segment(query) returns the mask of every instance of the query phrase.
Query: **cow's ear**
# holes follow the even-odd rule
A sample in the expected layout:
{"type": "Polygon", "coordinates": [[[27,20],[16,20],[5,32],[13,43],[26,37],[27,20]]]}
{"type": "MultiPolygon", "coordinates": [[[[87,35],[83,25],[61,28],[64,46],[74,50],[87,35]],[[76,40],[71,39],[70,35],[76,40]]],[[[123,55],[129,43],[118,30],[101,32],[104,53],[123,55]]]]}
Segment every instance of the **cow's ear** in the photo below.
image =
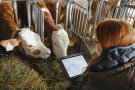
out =
{"type": "Polygon", "coordinates": [[[16,37],[16,39],[12,39],[0,41],[0,45],[2,45],[6,50],[7,51],[12,51],[15,47],[19,45],[19,43],[17,39],[16,37]]]}

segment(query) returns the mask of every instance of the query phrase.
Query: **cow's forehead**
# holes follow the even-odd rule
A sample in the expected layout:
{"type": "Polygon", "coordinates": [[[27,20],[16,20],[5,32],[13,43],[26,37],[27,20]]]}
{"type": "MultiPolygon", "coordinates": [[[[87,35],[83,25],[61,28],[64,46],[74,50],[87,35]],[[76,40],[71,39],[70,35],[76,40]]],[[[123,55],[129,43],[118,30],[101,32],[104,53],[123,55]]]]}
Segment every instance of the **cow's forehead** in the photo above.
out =
{"type": "Polygon", "coordinates": [[[19,35],[23,41],[24,41],[28,44],[36,45],[40,42],[40,38],[39,35],[38,35],[35,33],[31,31],[29,30],[31,29],[25,28],[27,29],[22,29],[21,33],[20,31],[19,34],[19,35]]]}
{"type": "Polygon", "coordinates": [[[63,29],[60,29],[60,30],[53,32],[52,36],[52,40],[55,41],[60,41],[61,40],[65,43],[69,43],[69,40],[67,32],[63,29]]]}

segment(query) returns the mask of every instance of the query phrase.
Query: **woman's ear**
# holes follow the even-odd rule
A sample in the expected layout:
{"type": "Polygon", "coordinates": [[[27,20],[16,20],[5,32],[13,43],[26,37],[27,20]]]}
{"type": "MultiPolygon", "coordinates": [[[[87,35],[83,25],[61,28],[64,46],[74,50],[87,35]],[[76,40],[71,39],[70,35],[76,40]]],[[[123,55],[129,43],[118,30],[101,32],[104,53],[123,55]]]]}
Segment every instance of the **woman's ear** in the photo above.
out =
{"type": "Polygon", "coordinates": [[[95,45],[97,55],[100,56],[101,55],[103,50],[102,51],[102,47],[100,43],[99,43],[95,45]]]}

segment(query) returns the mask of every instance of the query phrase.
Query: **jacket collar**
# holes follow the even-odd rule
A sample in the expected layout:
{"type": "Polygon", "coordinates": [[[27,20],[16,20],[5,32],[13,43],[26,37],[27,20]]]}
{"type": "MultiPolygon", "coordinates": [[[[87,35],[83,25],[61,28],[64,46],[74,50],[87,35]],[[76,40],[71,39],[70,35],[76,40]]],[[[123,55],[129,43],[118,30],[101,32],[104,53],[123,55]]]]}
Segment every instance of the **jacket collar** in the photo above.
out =
{"type": "Polygon", "coordinates": [[[130,61],[131,59],[135,57],[135,42],[134,44],[124,47],[119,47],[111,48],[105,51],[96,63],[90,66],[89,71],[94,72],[98,72],[108,70],[123,64],[130,61]]]}
{"type": "Polygon", "coordinates": [[[132,60],[127,63],[126,63],[115,68],[113,68],[109,70],[97,72],[89,72],[91,73],[87,75],[89,75],[89,77],[94,78],[105,78],[111,75],[113,75],[128,69],[135,66],[135,59],[132,59],[132,60]]]}

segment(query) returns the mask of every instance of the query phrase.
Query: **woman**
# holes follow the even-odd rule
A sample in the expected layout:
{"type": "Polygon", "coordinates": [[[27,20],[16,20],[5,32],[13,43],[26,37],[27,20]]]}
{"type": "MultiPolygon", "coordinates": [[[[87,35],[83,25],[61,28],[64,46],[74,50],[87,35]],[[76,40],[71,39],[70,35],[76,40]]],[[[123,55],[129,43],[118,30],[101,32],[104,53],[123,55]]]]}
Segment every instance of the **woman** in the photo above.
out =
{"type": "Polygon", "coordinates": [[[135,90],[135,59],[134,61],[135,53],[135,32],[133,29],[133,27],[124,21],[120,20],[119,20],[112,19],[101,22],[97,27],[96,30],[96,48],[99,55],[98,57],[90,61],[90,62],[87,68],[88,73],[87,90],[135,90]]]}

